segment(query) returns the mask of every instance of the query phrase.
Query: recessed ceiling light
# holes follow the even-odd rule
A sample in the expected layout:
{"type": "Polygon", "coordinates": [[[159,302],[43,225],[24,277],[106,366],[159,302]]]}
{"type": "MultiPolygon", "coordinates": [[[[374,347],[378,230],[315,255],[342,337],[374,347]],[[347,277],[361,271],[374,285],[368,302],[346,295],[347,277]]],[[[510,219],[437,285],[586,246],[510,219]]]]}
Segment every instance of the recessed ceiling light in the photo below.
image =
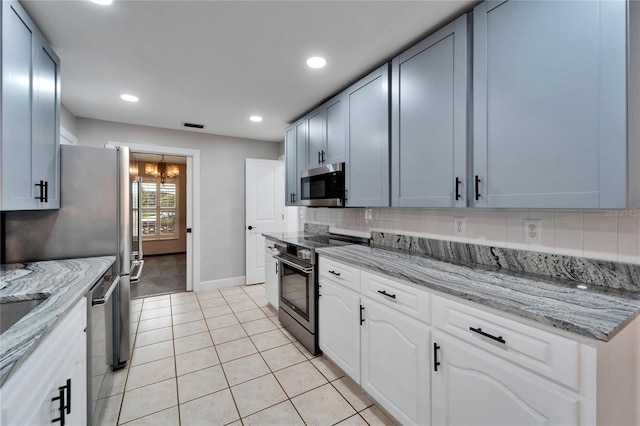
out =
{"type": "Polygon", "coordinates": [[[260,122],[264,119],[260,116],[258,116],[254,115],[255,116],[251,116],[249,119],[254,122],[260,122]]]}
{"type": "Polygon", "coordinates": [[[123,100],[129,102],[138,102],[139,100],[139,98],[133,95],[127,94],[123,94],[119,97],[123,100]]]}
{"type": "Polygon", "coordinates": [[[89,0],[92,2],[96,4],[104,6],[111,5],[113,1],[114,0],[89,0]]]}
{"type": "Polygon", "coordinates": [[[326,59],[322,57],[317,56],[315,57],[311,57],[307,59],[306,64],[311,68],[321,68],[325,66],[326,64],[326,59]]]}

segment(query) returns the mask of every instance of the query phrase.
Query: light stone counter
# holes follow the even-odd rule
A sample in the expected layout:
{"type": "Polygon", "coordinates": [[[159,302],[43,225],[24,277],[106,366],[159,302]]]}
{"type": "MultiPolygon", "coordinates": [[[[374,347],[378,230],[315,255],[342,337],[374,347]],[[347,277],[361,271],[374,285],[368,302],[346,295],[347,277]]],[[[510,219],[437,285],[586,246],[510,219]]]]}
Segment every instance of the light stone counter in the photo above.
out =
{"type": "Polygon", "coordinates": [[[44,301],[0,336],[0,385],[7,379],[33,351],[42,337],[46,335],[66,312],[75,305],[109,268],[115,261],[115,256],[99,257],[37,262],[22,264],[0,265],[0,301],[4,302],[11,301],[28,300],[46,297],[44,301]]]}
{"type": "Polygon", "coordinates": [[[594,339],[608,341],[640,314],[640,294],[576,281],[563,280],[523,273],[507,272],[481,265],[458,264],[429,257],[413,255],[402,251],[363,246],[352,245],[348,246],[317,249],[318,254],[352,265],[424,286],[429,289],[452,295],[544,324],[594,339]],[[587,289],[578,288],[580,284],[587,289]]]}

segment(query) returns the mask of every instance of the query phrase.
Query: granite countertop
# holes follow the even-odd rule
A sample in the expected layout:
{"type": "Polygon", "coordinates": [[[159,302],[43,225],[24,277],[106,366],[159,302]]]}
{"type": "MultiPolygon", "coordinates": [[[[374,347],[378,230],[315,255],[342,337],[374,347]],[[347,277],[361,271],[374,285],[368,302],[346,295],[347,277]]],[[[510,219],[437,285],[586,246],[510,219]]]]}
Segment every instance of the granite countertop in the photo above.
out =
{"type": "Polygon", "coordinates": [[[412,255],[398,250],[352,245],[348,246],[317,249],[318,253],[328,257],[455,296],[563,330],[603,341],[608,341],[640,314],[640,294],[618,291],[604,291],[596,286],[545,277],[503,272],[476,265],[457,264],[427,257],[412,255]]]}
{"type": "Polygon", "coordinates": [[[44,301],[7,330],[0,337],[0,385],[29,357],[39,342],[59,319],[74,306],[109,268],[115,261],[115,256],[98,257],[35,262],[23,264],[0,265],[0,302],[37,299],[46,296],[44,301]]]}

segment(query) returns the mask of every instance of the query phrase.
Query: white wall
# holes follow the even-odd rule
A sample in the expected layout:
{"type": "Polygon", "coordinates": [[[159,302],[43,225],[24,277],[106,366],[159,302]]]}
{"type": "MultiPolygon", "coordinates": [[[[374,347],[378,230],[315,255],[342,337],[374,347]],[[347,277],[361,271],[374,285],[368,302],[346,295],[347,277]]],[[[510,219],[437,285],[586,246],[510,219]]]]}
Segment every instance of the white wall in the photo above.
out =
{"type": "Polygon", "coordinates": [[[60,126],[64,128],[68,131],[75,136],[77,136],[77,118],[66,108],[64,104],[61,104],[60,113],[60,126]]]}
{"type": "Polygon", "coordinates": [[[640,210],[523,210],[467,209],[357,208],[350,209],[303,208],[305,218],[300,220],[300,229],[305,221],[329,224],[336,227],[366,231],[375,230],[433,238],[559,254],[640,264],[640,210]],[[542,220],[543,243],[525,243],[524,238],[523,222],[525,218],[542,220]],[[465,238],[453,236],[453,217],[466,217],[466,234],[465,238]]]}
{"type": "Polygon", "coordinates": [[[201,234],[201,282],[226,279],[241,279],[244,283],[245,265],[245,218],[244,158],[278,159],[282,143],[276,143],[235,138],[194,132],[173,130],[103,121],[85,118],[77,118],[77,136],[79,145],[104,146],[108,141],[184,148],[200,150],[201,168],[201,229],[193,231],[201,234]]]}

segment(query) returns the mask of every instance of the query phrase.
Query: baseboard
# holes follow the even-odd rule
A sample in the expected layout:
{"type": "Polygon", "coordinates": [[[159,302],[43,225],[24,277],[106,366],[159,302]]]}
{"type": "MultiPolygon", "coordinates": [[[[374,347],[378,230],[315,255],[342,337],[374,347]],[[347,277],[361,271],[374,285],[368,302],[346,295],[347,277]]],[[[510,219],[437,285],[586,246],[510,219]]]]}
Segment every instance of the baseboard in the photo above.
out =
{"type": "Polygon", "coordinates": [[[246,281],[245,276],[238,276],[229,278],[215,280],[201,281],[198,286],[194,286],[194,291],[203,291],[216,289],[234,286],[240,285],[244,285],[246,281]]]}

